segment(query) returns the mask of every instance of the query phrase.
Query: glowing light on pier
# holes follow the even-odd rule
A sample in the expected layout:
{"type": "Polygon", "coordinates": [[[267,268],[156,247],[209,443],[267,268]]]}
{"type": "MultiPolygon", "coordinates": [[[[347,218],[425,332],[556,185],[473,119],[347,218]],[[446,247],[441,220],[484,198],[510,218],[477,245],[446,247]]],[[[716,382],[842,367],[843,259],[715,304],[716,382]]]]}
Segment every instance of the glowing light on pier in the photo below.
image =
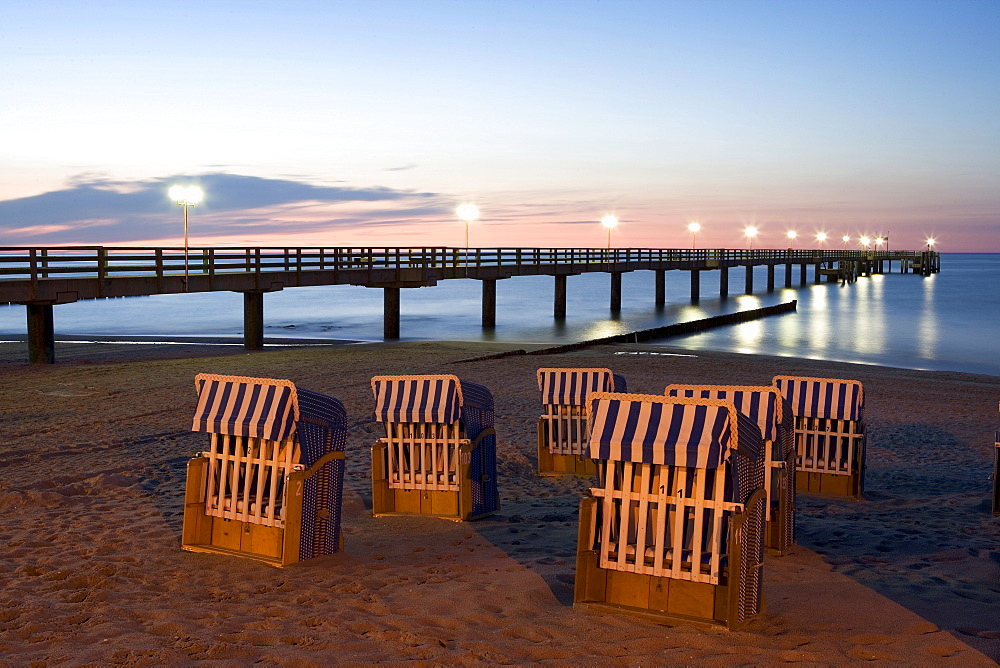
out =
{"type": "Polygon", "coordinates": [[[695,249],[696,245],[696,233],[702,228],[698,222],[691,222],[688,226],[688,230],[690,231],[692,239],[692,249],[695,249]]]}
{"type": "Polygon", "coordinates": [[[936,243],[936,239],[932,237],[930,237],[926,239],[927,249],[931,250],[936,243]]]}
{"type": "Polygon", "coordinates": [[[183,233],[184,255],[184,290],[187,291],[189,274],[189,238],[188,234],[189,226],[188,208],[197,204],[203,200],[204,194],[201,188],[197,186],[189,186],[175,185],[170,188],[167,195],[179,205],[183,207],[183,233]]]}
{"type": "Polygon", "coordinates": [[[875,242],[876,249],[879,249],[882,245],[886,243],[885,239],[880,236],[875,239],[874,244],[875,242]]]}
{"type": "Polygon", "coordinates": [[[816,239],[818,243],[823,244],[827,241],[828,235],[824,232],[820,232],[816,234],[816,239]]]}
{"type": "Polygon", "coordinates": [[[468,250],[469,246],[469,226],[471,222],[478,219],[480,213],[478,207],[472,204],[467,203],[457,207],[456,212],[457,217],[465,222],[465,249],[468,250]]]}
{"type": "Polygon", "coordinates": [[[753,226],[749,226],[744,229],[744,233],[748,240],[749,245],[749,249],[753,250],[752,249],[753,239],[758,233],[758,229],[753,226]]]}
{"type": "Polygon", "coordinates": [[[794,230],[788,230],[787,235],[789,242],[789,248],[794,248],[794,242],[797,237],[797,232],[794,230]]]}
{"type": "Polygon", "coordinates": [[[867,236],[862,236],[859,240],[860,244],[865,248],[869,248],[871,241],[871,239],[867,236]]]}
{"type": "Polygon", "coordinates": [[[844,244],[844,248],[846,249],[849,242],[850,242],[850,238],[849,235],[845,235],[841,237],[844,244]]]}
{"type": "Polygon", "coordinates": [[[619,222],[615,216],[611,215],[607,215],[602,218],[601,223],[608,231],[608,238],[607,247],[609,251],[611,248],[611,231],[616,228],[619,222]]]}

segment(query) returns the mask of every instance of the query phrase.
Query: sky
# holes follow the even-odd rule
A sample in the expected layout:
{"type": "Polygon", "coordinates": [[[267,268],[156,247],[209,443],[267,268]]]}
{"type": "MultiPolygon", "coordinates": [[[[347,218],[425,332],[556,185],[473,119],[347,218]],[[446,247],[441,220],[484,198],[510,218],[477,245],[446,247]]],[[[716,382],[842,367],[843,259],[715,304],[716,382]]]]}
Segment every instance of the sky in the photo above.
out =
{"type": "Polygon", "coordinates": [[[189,210],[191,246],[463,246],[466,225],[454,215],[459,203],[476,203],[481,217],[470,225],[470,245],[480,247],[601,247],[609,243],[600,218],[616,215],[612,245],[639,248],[746,248],[745,226],[758,227],[754,247],[785,248],[789,229],[797,231],[796,247],[823,247],[814,234],[825,231],[839,248],[842,235],[887,235],[892,249],[920,249],[930,235],[944,252],[1000,251],[1000,3],[996,0],[686,0],[248,1],[0,0],[0,246],[102,245],[177,246],[182,243],[182,210],[166,196],[169,186],[199,184],[206,199],[189,210]],[[692,220],[702,225],[693,238],[687,227],[692,220]]]}

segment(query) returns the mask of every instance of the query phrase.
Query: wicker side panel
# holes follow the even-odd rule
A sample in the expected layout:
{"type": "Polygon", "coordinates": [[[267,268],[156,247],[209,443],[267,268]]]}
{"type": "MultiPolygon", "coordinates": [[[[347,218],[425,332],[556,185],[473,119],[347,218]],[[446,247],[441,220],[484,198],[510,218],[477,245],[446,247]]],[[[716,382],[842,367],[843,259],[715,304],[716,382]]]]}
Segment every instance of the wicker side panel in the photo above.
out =
{"type": "Polygon", "coordinates": [[[780,549],[783,551],[795,544],[796,490],[796,454],[793,448],[788,452],[784,470],[788,474],[783,477],[784,488],[780,490],[779,510],[781,526],[780,539],[780,549]]]}
{"type": "MultiPolygon", "coordinates": [[[[303,492],[302,525],[299,549],[299,559],[303,560],[338,552],[341,544],[341,516],[343,483],[345,468],[345,459],[333,459],[325,464],[312,476],[305,480],[303,492]]],[[[307,390],[299,389],[300,420],[297,427],[303,465],[309,467],[330,452],[344,452],[347,436],[347,416],[342,403],[331,397],[307,390]]]]}
{"type": "Polygon", "coordinates": [[[730,627],[738,626],[760,613],[762,606],[762,595],[764,552],[764,530],[766,518],[766,497],[762,489],[750,496],[745,508],[743,521],[740,525],[739,556],[740,571],[737,575],[737,591],[730,593],[738,595],[736,610],[736,619],[729,622],[730,627]]]}
{"type": "MultiPolygon", "coordinates": [[[[496,434],[492,433],[483,437],[472,453],[470,463],[470,471],[472,499],[472,515],[476,516],[497,511],[500,507],[497,480],[496,453],[496,434]]],[[[484,386],[462,380],[461,385],[464,401],[462,412],[462,421],[467,438],[472,441],[479,437],[481,432],[494,429],[494,404],[491,392],[484,386]]]]}

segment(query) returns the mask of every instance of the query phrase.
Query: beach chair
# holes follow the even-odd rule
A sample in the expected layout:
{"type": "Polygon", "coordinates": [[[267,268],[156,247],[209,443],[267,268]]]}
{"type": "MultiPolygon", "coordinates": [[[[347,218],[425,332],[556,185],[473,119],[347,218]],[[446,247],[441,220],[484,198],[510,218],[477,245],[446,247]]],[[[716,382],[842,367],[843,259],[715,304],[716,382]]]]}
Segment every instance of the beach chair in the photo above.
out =
{"type": "Polygon", "coordinates": [[[634,613],[660,620],[738,628],[762,610],[762,576],[766,507],[762,443],[759,429],[727,400],[594,392],[590,397],[591,435],[589,443],[591,456],[599,460],[598,485],[581,501],[574,601],[577,606],[634,613]]]}
{"type": "Polygon", "coordinates": [[[672,384],[665,388],[666,396],[722,399],[731,401],[739,412],[746,416],[758,426],[762,435],[764,454],[764,488],[768,496],[765,548],[779,555],[794,545],[796,460],[794,426],[790,408],[777,388],[769,386],[697,385],[672,384]]]}
{"type": "Polygon", "coordinates": [[[995,433],[995,452],[993,478],[993,501],[992,510],[994,516],[1000,516],[1000,429],[995,433]]]}
{"type": "Polygon", "coordinates": [[[452,375],[376,376],[371,381],[376,403],[375,419],[385,424],[386,436],[372,447],[373,514],[377,516],[395,514],[428,514],[455,520],[471,520],[490,514],[500,509],[496,475],[496,435],[493,428],[494,416],[493,398],[489,390],[481,385],[460,380],[452,375]]]}
{"type": "Polygon", "coordinates": [[[866,439],[864,415],[864,392],[860,381],[807,377],[775,376],[772,381],[789,403],[794,417],[797,459],[796,466],[796,490],[801,493],[860,499],[863,493],[866,452],[866,439]]]}
{"type": "Polygon", "coordinates": [[[543,475],[595,475],[596,464],[587,454],[589,434],[586,397],[593,391],[627,392],[625,379],[607,369],[595,368],[542,368],[537,370],[537,380],[544,412],[538,419],[538,472],[543,475]]]}
{"type": "Polygon", "coordinates": [[[188,461],[182,549],[250,557],[275,566],[284,566],[342,550],[341,511],[347,420],[343,405],[334,398],[295,387],[291,381],[204,374],[197,375],[195,382],[198,399],[192,430],[210,433],[210,449],[188,461]]]}

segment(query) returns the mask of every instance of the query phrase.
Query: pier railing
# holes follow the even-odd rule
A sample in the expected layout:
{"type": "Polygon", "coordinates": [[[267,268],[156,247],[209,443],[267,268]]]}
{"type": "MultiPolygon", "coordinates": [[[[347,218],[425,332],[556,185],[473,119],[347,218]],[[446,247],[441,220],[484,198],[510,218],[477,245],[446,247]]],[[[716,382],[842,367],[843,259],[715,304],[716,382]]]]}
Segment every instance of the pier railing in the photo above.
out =
{"type": "Polygon", "coordinates": [[[215,275],[272,272],[340,271],[383,269],[443,269],[476,268],[542,269],[557,266],[572,271],[595,271],[613,264],[616,269],[691,268],[769,264],[814,264],[832,262],[869,260],[920,261],[921,251],[907,251],[762,249],[700,249],[488,248],[462,249],[443,247],[409,248],[344,247],[322,248],[191,248],[161,248],[68,246],[44,248],[0,247],[0,282],[64,278],[104,279],[118,277],[166,277],[193,273],[215,275]]]}

